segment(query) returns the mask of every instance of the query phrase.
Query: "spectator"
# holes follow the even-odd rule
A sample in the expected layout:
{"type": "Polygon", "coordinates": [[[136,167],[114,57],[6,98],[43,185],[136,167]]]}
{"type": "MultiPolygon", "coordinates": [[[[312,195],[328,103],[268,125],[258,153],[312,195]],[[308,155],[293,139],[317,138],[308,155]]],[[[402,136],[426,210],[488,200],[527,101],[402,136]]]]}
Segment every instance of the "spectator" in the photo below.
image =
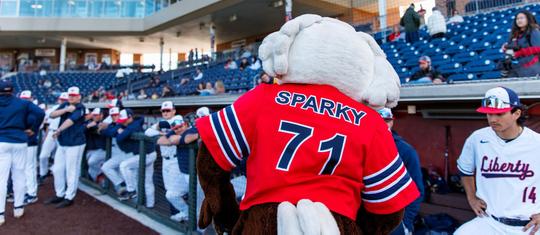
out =
{"type": "Polygon", "coordinates": [[[431,66],[431,61],[430,57],[426,56],[421,56],[419,60],[419,66],[420,70],[413,74],[410,78],[408,82],[409,83],[430,83],[439,84],[443,82],[444,80],[443,76],[431,66]]]}
{"type": "Polygon", "coordinates": [[[193,65],[194,54],[193,49],[190,49],[188,56],[188,62],[189,64],[188,63],[189,66],[193,65]]]}
{"type": "Polygon", "coordinates": [[[154,91],[151,97],[152,100],[155,100],[159,98],[158,94],[155,92],[154,91]]]}
{"type": "Polygon", "coordinates": [[[378,111],[381,116],[385,121],[391,131],[400,157],[407,171],[415,183],[420,194],[420,197],[406,207],[405,210],[403,220],[399,226],[390,235],[403,235],[412,233],[414,228],[414,220],[420,209],[420,203],[423,201],[424,189],[421,168],[419,157],[415,149],[393,130],[394,119],[391,110],[387,108],[384,108],[378,111]]]}
{"type": "Polygon", "coordinates": [[[419,35],[418,31],[420,24],[420,19],[419,15],[414,9],[414,4],[411,4],[409,8],[408,8],[403,16],[400,21],[400,25],[404,27],[405,27],[406,37],[406,41],[409,43],[413,43],[419,40],[419,35]]]}
{"type": "MultiPolygon", "coordinates": [[[[200,96],[207,96],[214,95],[215,93],[215,91],[213,87],[212,88],[212,83],[208,82],[207,81],[205,88],[203,89],[197,89],[197,90],[200,94],[200,96]]],[[[199,83],[199,88],[201,88],[202,82],[200,85],[199,83]]]]}
{"type": "Polygon", "coordinates": [[[204,76],[202,71],[198,68],[196,68],[196,73],[194,77],[193,78],[194,82],[195,81],[202,79],[203,77],[204,76]]]}
{"type": "Polygon", "coordinates": [[[252,70],[259,70],[262,66],[261,67],[261,62],[259,58],[258,59],[256,55],[253,55],[250,62],[251,64],[249,68],[252,70]]]}
{"type": "Polygon", "coordinates": [[[50,88],[52,85],[51,81],[47,79],[45,79],[44,83],[43,81],[43,86],[46,88],[50,88]]]}
{"type": "Polygon", "coordinates": [[[444,16],[442,14],[438,9],[437,7],[434,7],[432,11],[432,15],[429,17],[428,22],[428,26],[427,24],[428,31],[432,39],[444,37],[445,33],[446,33],[447,29],[444,16]]]}
{"type": "Polygon", "coordinates": [[[227,60],[227,61],[224,67],[227,70],[231,70],[238,69],[238,67],[235,61],[233,60],[229,57],[227,60]]]}
{"type": "Polygon", "coordinates": [[[425,18],[426,10],[424,9],[423,8],[421,4],[420,7],[421,8],[418,12],[420,23],[419,29],[420,28],[421,28],[425,27],[426,23],[425,22],[425,18]]]}
{"type": "Polygon", "coordinates": [[[539,53],[540,53],[540,28],[536,21],[536,18],[528,11],[523,10],[517,13],[514,20],[509,40],[506,44],[503,45],[503,49],[507,55],[513,55],[517,60],[517,64],[513,63],[509,60],[506,61],[506,69],[510,71],[506,76],[515,77],[526,77],[535,76],[540,73],[539,53]]]}
{"type": "Polygon", "coordinates": [[[168,97],[174,97],[176,94],[175,93],[169,85],[165,85],[163,88],[161,97],[163,98],[168,97]]]}
{"type": "Polygon", "coordinates": [[[138,94],[137,99],[142,100],[146,99],[148,98],[146,93],[144,89],[141,89],[139,92],[139,96],[138,94]]]}
{"type": "Polygon", "coordinates": [[[400,32],[400,27],[399,25],[395,25],[393,28],[393,32],[388,36],[388,41],[391,42],[397,41],[399,40],[403,40],[405,35],[400,32]]]}
{"type": "Polygon", "coordinates": [[[448,20],[448,24],[458,24],[464,22],[464,20],[462,16],[461,16],[457,10],[454,10],[453,12],[453,16],[448,20]]]}
{"type": "Polygon", "coordinates": [[[216,95],[225,94],[225,86],[223,82],[224,81],[219,80],[217,81],[216,81],[214,86],[215,88],[215,93],[216,95]]]}
{"type": "Polygon", "coordinates": [[[241,46],[240,51],[241,53],[240,58],[247,58],[251,57],[251,53],[249,49],[247,49],[243,46],[241,46]]]}
{"type": "Polygon", "coordinates": [[[265,84],[274,84],[274,79],[263,71],[262,73],[261,71],[260,77],[258,81],[258,84],[264,83],[265,84]]]}
{"type": "Polygon", "coordinates": [[[242,58],[241,62],[239,67],[242,71],[250,65],[247,58],[242,58]]]}

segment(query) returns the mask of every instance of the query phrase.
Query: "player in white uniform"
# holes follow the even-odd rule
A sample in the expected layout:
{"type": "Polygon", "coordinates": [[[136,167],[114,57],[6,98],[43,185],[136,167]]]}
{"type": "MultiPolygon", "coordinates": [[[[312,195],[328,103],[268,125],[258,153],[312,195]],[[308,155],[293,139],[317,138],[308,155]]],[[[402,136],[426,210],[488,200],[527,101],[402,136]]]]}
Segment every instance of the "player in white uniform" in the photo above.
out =
{"type": "Polygon", "coordinates": [[[58,129],[60,120],[60,118],[51,118],[50,114],[58,108],[62,103],[67,102],[68,98],[67,92],[62,92],[57,101],[57,105],[54,106],[46,111],[45,123],[48,123],[48,127],[42,145],[41,151],[39,157],[39,176],[38,181],[40,185],[49,174],[49,159],[55,149],[57,145],[57,141],[53,137],[54,132],[58,129]]]}
{"type": "Polygon", "coordinates": [[[524,110],[516,93],[508,88],[498,87],[487,91],[478,112],[487,114],[487,119],[490,126],[477,130],[466,140],[461,154],[457,162],[458,168],[462,176],[462,182],[466,191],[468,201],[471,207],[478,217],[462,225],[455,233],[456,235],[469,234],[535,234],[540,227],[540,203],[536,197],[537,187],[540,187],[540,135],[523,125],[524,119],[524,110]]]}
{"type": "MultiPolygon", "coordinates": [[[[183,194],[185,194],[181,189],[185,187],[185,183],[183,178],[181,175],[177,159],[177,147],[168,145],[160,145],[160,149],[162,160],[162,174],[164,185],[166,192],[165,196],[172,206],[179,212],[171,216],[171,220],[180,221],[187,218],[187,205],[182,198],[183,194]]],[[[172,129],[174,125],[183,124],[183,117],[180,115],[175,115],[176,113],[173,102],[169,101],[164,101],[161,106],[162,117],[164,119],[153,125],[145,131],[145,135],[150,137],[163,136],[172,129]]]]}

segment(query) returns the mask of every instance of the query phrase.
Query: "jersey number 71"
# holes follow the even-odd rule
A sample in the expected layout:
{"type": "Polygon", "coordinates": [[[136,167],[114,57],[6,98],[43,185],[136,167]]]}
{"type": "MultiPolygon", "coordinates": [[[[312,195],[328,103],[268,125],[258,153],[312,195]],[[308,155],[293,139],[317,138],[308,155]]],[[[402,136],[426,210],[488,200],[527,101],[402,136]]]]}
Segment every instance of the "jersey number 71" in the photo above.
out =
{"type": "MultiPolygon", "coordinates": [[[[297,123],[282,120],[280,124],[279,131],[284,133],[293,134],[293,136],[289,141],[283,150],[279,159],[276,169],[284,171],[289,171],[291,163],[297,151],[304,142],[313,136],[313,127],[308,126],[297,123]]],[[[337,133],[335,135],[328,139],[320,141],[318,152],[329,152],[329,156],[325,164],[320,171],[318,175],[332,175],[341,160],[347,136],[337,133]]]]}

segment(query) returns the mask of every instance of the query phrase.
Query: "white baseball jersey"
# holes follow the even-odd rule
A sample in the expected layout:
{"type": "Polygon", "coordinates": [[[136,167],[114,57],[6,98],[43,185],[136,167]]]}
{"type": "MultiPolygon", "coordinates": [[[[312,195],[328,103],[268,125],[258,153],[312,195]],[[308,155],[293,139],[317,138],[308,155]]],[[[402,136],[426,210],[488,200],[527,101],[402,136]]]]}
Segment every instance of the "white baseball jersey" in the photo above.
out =
{"type": "MultiPolygon", "coordinates": [[[[149,128],[145,131],[145,135],[152,137],[160,134],[160,132],[167,132],[170,130],[170,126],[168,127],[160,127],[160,122],[154,124],[149,128]]],[[[171,157],[176,155],[177,148],[176,144],[172,146],[159,146],[160,148],[161,155],[164,156],[171,157]]],[[[168,120],[162,120],[169,123],[169,125],[173,123],[175,121],[174,118],[172,118],[168,120]]]]}
{"type": "Polygon", "coordinates": [[[499,217],[529,220],[531,215],[540,213],[540,199],[536,199],[536,193],[540,191],[537,187],[540,187],[540,134],[525,127],[521,135],[509,142],[499,138],[490,126],[476,131],[466,140],[461,155],[457,161],[458,167],[462,174],[471,176],[476,175],[476,196],[484,200],[487,205],[486,213],[499,217]]]}
{"type": "Polygon", "coordinates": [[[50,130],[54,130],[58,129],[60,122],[60,117],[54,118],[50,118],[50,114],[54,111],[60,106],[58,105],[56,105],[46,111],[46,114],[45,119],[47,124],[48,122],[50,130]]]}

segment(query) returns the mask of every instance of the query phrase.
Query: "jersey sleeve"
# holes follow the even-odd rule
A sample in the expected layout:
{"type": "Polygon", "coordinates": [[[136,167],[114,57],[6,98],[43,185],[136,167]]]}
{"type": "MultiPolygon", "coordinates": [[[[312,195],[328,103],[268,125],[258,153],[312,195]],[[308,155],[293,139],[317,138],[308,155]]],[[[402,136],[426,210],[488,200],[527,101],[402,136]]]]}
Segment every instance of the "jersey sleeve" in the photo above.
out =
{"type": "Polygon", "coordinates": [[[420,196],[417,187],[407,171],[405,166],[398,153],[390,131],[389,130],[381,129],[382,130],[376,131],[365,157],[363,183],[364,181],[364,187],[362,191],[362,200],[367,211],[377,214],[387,214],[396,212],[404,208],[420,196]]]}
{"type": "Polygon", "coordinates": [[[223,170],[230,171],[241,163],[250,153],[250,144],[253,143],[254,131],[258,113],[257,106],[264,102],[264,88],[267,85],[261,85],[246,93],[231,105],[223,109],[208,116],[198,119],[196,125],[201,138],[216,162],[223,170]]]}
{"type": "Polygon", "coordinates": [[[475,157],[474,138],[475,137],[471,136],[466,140],[461,153],[457,161],[457,167],[461,176],[473,176],[475,171],[476,166],[475,164],[474,157],[475,157]]]}
{"type": "Polygon", "coordinates": [[[77,105],[77,109],[76,109],[69,115],[69,119],[75,122],[85,115],[85,110],[84,106],[81,106],[77,105]]]}

